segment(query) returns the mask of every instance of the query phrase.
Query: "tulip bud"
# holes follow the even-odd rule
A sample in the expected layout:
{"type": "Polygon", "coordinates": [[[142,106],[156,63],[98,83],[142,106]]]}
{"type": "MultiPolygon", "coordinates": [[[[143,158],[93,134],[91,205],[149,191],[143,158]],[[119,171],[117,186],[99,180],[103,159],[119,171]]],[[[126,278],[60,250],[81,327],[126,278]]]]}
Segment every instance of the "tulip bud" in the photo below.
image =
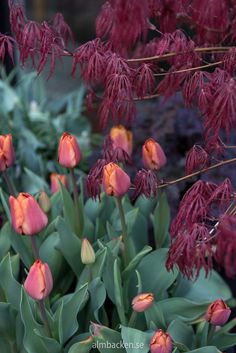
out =
{"type": "Polygon", "coordinates": [[[45,213],[48,213],[50,211],[51,207],[51,202],[47,194],[44,190],[42,190],[39,195],[38,200],[40,206],[45,213]]]}
{"type": "Polygon", "coordinates": [[[68,188],[68,184],[66,175],[56,174],[58,173],[52,173],[50,176],[51,186],[51,190],[52,194],[56,193],[57,192],[60,190],[60,185],[59,181],[67,188],[68,188]]]}
{"type": "Polygon", "coordinates": [[[37,233],[43,230],[46,226],[48,222],[48,218],[47,217],[33,196],[27,193],[20,193],[17,198],[10,196],[9,200],[12,223],[14,229],[17,233],[27,235],[32,235],[37,233]]]}
{"type": "Polygon", "coordinates": [[[81,252],[81,259],[82,263],[87,265],[92,264],[95,262],[95,254],[93,248],[88,239],[84,238],[82,241],[81,252]]]}
{"type": "Polygon", "coordinates": [[[150,344],[150,349],[151,353],[171,353],[173,348],[171,336],[167,333],[160,329],[156,331],[156,332],[152,338],[150,344]]]}
{"type": "Polygon", "coordinates": [[[77,141],[75,136],[71,135],[70,134],[65,132],[61,137],[60,139],[58,151],[58,162],[64,167],[69,168],[73,168],[77,165],[78,165],[82,157],[80,149],[77,141]]]}
{"type": "Polygon", "coordinates": [[[12,135],[10,134],[6,134],[8,135],[0,135],[0,171],[2,172],[4,171],[13,164],[15,159],[15,155],[12,140],[12,135]]]}
{"type": "Polygon", "coordinates": [[[231,311],[230,309],[223,300],[219,299],[209,305],[206,314],[206,320],[210,322],[212,325],[217,326],[223,326],[227,321],[231,313],[231,311]]]}
{"type": "Polygon", "coordinates": [[[145,168],[153,170],[158,170],[162,168],[166,163],[166,157],[164,152],[162,148],[154,139],[150,138],[146,140],[142,148],[142,157],[145,168]]]}
{"type": "Polygon", "coordinates": [[[148,309],[152,304],[154,300],[154,295],[151,293],[144,293],[137,295],[132,301],[132,306],[134,311],[138,312],[142,312],[148,309]]]}
{"type": "Polygon", "coordinates": [[[130,179],[128,175],[116,164],[111,162],[103,167],[103,178],[102,182],[104,190],[109,196],[113,196],[120,197],[124,195],[128,190],[130,186],[130,179]]]}
{"type": "Polygon", "coordinates": [[[133,145],[133,136],[132,132],[125,129],[126,128],[121,125],[117,125],[119,126],[112,127],[112,128],[110,131],[110,136],[112,140],[114,148],[120,148],[124,150],[129,156],[131,156],[133,145]]]}
{"type": "Polygon", "coordinates": [[[29,296],[36,300],[42,300],[49,296],[50,292],[52,291],[53,285],[53,280],[52,276],[51,271],[47,263],[42,263],[38,258],[31,267],[29,271],[28,275],[24,284],[24,287],[29,296]]]}

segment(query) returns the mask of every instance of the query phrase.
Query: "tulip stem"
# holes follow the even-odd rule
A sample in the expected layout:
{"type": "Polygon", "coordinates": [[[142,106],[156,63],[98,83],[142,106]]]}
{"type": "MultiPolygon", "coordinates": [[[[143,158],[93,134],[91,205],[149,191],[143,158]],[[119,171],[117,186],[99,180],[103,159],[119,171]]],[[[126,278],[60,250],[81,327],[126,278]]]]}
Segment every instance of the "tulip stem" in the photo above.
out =
{"type": "Polygon", "coordinates": [[[210,323],[207,339],[207,345],[211,344],[215,331],[215,326],[211,324],[210,323]]]}
{"type": "Polygon", "coordinates": [[[12,182],[11,179],[8,174],[7,171],[4,171],[3,173],[3,177],[7,185],[8,190],[10,194],[10,195],[15,196],[16,196],[15,190],[12,182]]]}
{"type": "Polygon", "coordinates": [[[35,260],[39,258],[39,253],[36,241],[36,237],[35,235],[31,235],[30,238],[31,238],[31,242],[33,255],[34,256],[35,260]]]}
{"type": "Polygon", "coordinates": [[[42,300],[37,303],[39,303],[39,307],[42,319],[43,322],[48,334],[48,336],[52,338],[53,337],[52,334],[49,323],[47,316],[46,310],[45,307],[45,302],[46,301],[42,300]]]}
{"type": "Polygon", "coordinates": [[[122,237],[124,244],[124,261],[125,267],[127,267],[129,263],[129,246],[128,237],[127,226],[126,224],[124,211],[122,203],[122,198],[118,197],[116,197],[116,202],[119,213],[121,223],[122,231],[122,237]]]}
{"type": "Polygon", "coordinates": [[[134,327],[137,319],[137,312],[133,310],[129,320],[128,327],[132,327],[130,328],[134,327]]]}
{"type": "Polygon", "coordinates": [[[76,218],[76,224],[79,237],[80,235],[81,237],[81,221],[80,212],[79,199],[79,195],[77,187],[75,173],[73,168],[70,168],[70,174],[73,187],[73,195],[75,208],[77,217],[76,218]]]}

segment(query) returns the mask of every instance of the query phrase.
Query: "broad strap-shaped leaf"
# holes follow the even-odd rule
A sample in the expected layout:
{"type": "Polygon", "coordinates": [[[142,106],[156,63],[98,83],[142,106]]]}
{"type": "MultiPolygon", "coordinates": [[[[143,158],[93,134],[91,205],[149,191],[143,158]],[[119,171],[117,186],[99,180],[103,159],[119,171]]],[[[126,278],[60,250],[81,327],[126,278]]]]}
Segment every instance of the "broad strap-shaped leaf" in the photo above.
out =
{"type": "Polygon", "coordinates": [[[121,334],[126,350],[127,353],[148,353],[150,348],[150,341],[153,334],[152,332],[143,332],[139,330],[133,328],[122,326],[121,327],[121,334]]]}
{"type": "Polygon", "coordinates": [[[80,257],[81,247],[81,240],[77,237],[74,234],[65,222],[61,217],[58,217],[58,219],[56,223],[56,227],[58,231],[60,238],[60,240],[57,246],[57,247],[61,252],[72,269],[75,274],[79,277],[84,266],[81,261],[81,255],[80,257]]]}
{"type": "Polygon", "coordinates": [[[123,271],[122,276],[122,277],[125,281],[136,268],[145,255],[151,252],[152,250],[153,249],[149,246],[145,246],[142,251],[137,254],[131,261],[125,270],[123,271]]]}
{"type": "Polygon", "coordinates": [[[29,299],[22,287],[20,307],[21,318],[23,322],[25,328],[24,333],[23,343],[24,347],[27,352],[44,353],[56,353],[61,352],[61,347],[55,339],[47,337],[47,334],[43,326],[38,323],[34,317],[29,301],[29,299]]]}
{"type": "Polygon", "coordinates": [[[122,345],[122,340],[121,333],[109,328],[104,326],[100,326],[98,329],[99,332],[94,336],[93,337],[95,346],[100,353],[110,353],[111,351],[114,353],[126,353],[125,349],[122,345]]]}
{"type": "Polygon", "coordinates": [[[90,295],[90,301],[91,309],[93,312],[93,314],[97,322],[100,323],[99,314],[99,310],[103,305],[106,299],[106,290],[104,284],[100,279],[99,277],[97,278],[96,278],[89,284],[89,288],[88,288],[90,295]]]}
{"type": "Polygon", "coordinates": [[[162,193],[159,198],[158,201],[157,205],[151,218],[152,220],[153,225],[154,229],[154,233],[156,248],[161,248],[165,242],[168,232],[170,221],[170,209],[168,203],[167,197],[165,193],[162,193]]]}
{"type": "Polygon", "coordinates": [[[13,275],[12,266],[11,261],[10,254],[7,254],[0,264],[0,287],[2,290],[4,294],[5,298],[15,309],[19,310],[20,308],[19,298],[21,297],[21,286],[16,280],[13,275]]]}
{"type": "Polygon", "coordinates": [[[171,322],[169,326],[167,331],[170,335],[175,343],[175,346],[177,343],[179,348],[180,347],[185,348],[187,352],[191,349],[195,348],[194,343],[195,337],[193,329],[191,325],[188,325],[182,321],[178,319],[175,319],[175,320],[171,322]]]}
{"type": "Polygon", "coordinates": [[[114,291],[115,297],[115,301],[116,307],[120,320],[121,324],[127,325],[126,324],[126,320],[124,304],[123,293],[122,289],[121,276],[120,269],[118,264],[118,260],[116,259],[114,263],[114,270],[113,268],[114,274],[114,287],[115,293],[114,291]]]}
{"type": "Polygon", "coordinates": [[[83,308],[87,302],[88,298],[88,284],[86,284],[78,290],[72,294],[67,295],[59,299],[57,303],[54,306],[54,310],[56,310],[54,317],[54,321],[58,322],[55,327],[59,328],[58,329],[59,342],[64,344],[73,334],[77,331],[78,327],[77,315],[83,308]]]}

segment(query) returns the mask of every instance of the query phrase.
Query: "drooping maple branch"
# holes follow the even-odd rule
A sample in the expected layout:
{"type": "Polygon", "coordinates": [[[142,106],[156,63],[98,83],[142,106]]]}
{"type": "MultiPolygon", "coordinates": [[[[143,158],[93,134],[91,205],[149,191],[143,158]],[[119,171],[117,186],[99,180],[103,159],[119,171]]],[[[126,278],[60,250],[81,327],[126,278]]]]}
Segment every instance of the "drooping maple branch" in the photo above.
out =
{"type": "Polygon", "coordinates": [[[228,159],[215,164],[209,167],[204,168],[193,173],[189,174],[177,179],[170,181],[165,182],[157,187],[159,189],[184,181],[189,179],[193,177],[209,171],[232,163],[236,162],[236,157],[234,158],[228,159]]]}
{"type": "MultiPolygon", "coordinates": [[[[158,61],[163,60],[167,58],[179,55],[182,55],[190,52],[192,51],[182,51],[184,52],[175,53],[177,52],[166,53],[166,54],[149,57],[127,59],[127,62],[141,62],[158,61]]],[[[198,47],[200,48],[195,48],[194,51],[200,53],[208,52],[213,53],[223,53],[227,52],[232,49],[236,48],[235,46],[231,46],[229,47],[208,47],[204,48],[198,47]]]]}
{"type": "Polygon", "coordinates": [[[169,74],[176,74],[180,73],[189,72],[193,71],[207,68],[222,64],[223,63],[225,62],[222,60],[217,62],[211,63],[204,65],[199,66],[185,69],[177,70],[172,72],[168,72],[155,74],[153,75],[157,77],[161,76],[165,76],[169,74]]]}

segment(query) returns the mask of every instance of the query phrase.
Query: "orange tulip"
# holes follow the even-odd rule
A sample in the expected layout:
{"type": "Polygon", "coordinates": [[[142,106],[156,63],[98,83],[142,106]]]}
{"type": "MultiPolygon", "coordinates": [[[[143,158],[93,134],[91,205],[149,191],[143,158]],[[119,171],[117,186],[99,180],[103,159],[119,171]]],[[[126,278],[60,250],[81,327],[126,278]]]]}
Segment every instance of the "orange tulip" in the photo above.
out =
{"type": "Polygon", "coordinates": [[[156,332],[152,338],[150,344],[150,349],[151,353],[171,353],[173,347],[172,340],[169,334],[164,332],[164,331],[160,329],[156,331],[156,332]]]}
{"type": "Polygon", "coordinates": [[[73,168],[77,165],[78,165],[82,157],[80,149],[77,141],[75,136],[71,135],[70,134],[65,132],[61,137],[60,139],[58,151],[58,160],[60,164],[64,167],[69,168],[73,168]]]}
{"type": "Polygon", "coordinates": [[[166,163],[166,157],[164,152],[162,148],[154,139],[150,138],[146,140],[142,148],[142,157],[145,168],[153,170],[158,170],[162,168],[166,163]]]}
{"type": "Polygon", "coordinates": [[[13,164],[15,159],[15,155],[12,140],[12,135],[10,134],[6,134],[8,135],[0,135],[0,171],[2,172],[4,171],[13,164]]]}
{"type": "Polygon", "coordinates": [[[60,186],[59,179],[63,185],[67,188],[68,186],[67,178],[66,175],[59,174],[55,173],[52,173],[50,176],[51,185],[51,189],[52,195],[60,190],[60,186]]]}
{"type": "Polygon", "coordinates": [[[113,196],[120,197],[124,195],[128,190],[130,186],[130,179],[128,175],[116,164],[111,162],[103,167],[103,178],[102,182],[104,190],[109,196],[113,196]]]}
{"type": "Polygon", "coordinates": [[[26,291],[33,299],[38,300],[42,300],[49,296],[50,293],[53,287],[53,280],[52,276],[51,271],[47,263],[42,263],[38,258],[31,267],[29,271],[28,275],[24,284],[24,287],[26,291]]]}
{"type": "Polygon", "coordinates": [[[10,209],[13,227],[16,232],[20,234],[29,235],[33,235],[43,230],[46,226],[48,222],[48,218],[39,205],[33,196],[27,193],[20,193],[17,198],[10,196],[9,200],[10,204],[10,209]]]}
{"type": "Polygon", "coordinates": [[[208,321],[213,325],[218,326],[222,326],[227,322],[231,312],[230,308],[229,308],[223,300],[219,299],[210,304],[207,310],[206,317],[207,321],[208,321]]]}
{"type": "Polygon", "coordinates": [[[137,295],[132,301],[132,306],[134,311],[138,312],[142,312],[148,309],[153,303],[154,299],[154,295],[151,293],[144,293],[137,295]]]}
{"type": "Polygon", "coordinates": [[[132,132],[125,129],[126,128],[121,125],[119,125],[111,128],[110,132],[110,136],[113,142],[113,146],[116,148],[120,148],[124,150],[130,157],[132,152],[133,146],[133,136],[132,132]]]}

